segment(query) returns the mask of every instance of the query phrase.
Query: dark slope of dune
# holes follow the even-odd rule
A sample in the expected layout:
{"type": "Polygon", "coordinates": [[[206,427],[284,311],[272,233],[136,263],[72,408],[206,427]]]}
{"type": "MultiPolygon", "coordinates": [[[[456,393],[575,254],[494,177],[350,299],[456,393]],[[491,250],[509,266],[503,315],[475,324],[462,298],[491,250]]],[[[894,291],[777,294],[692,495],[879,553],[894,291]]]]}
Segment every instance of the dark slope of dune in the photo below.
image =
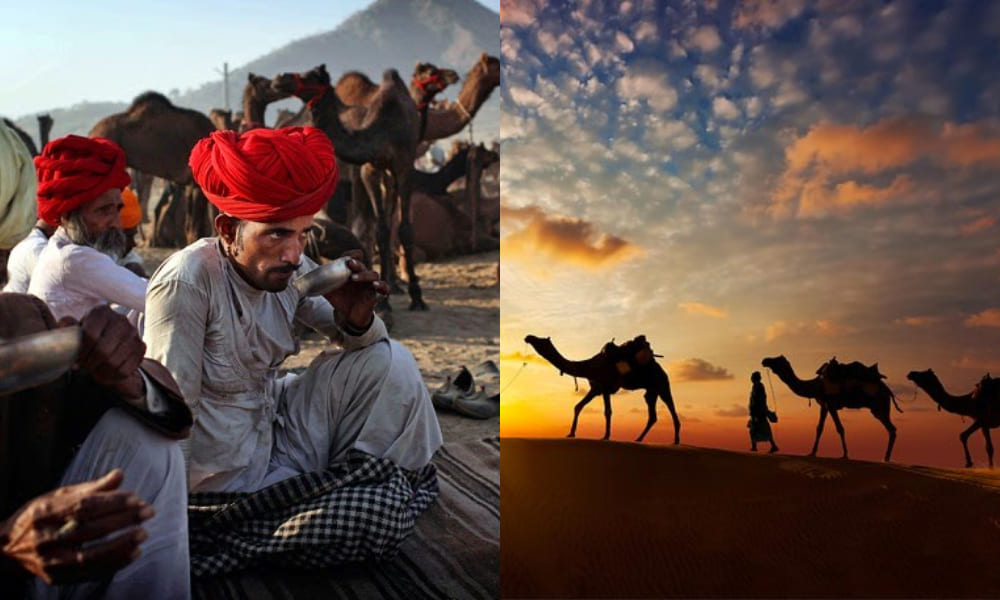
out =
{"type": "Polygon", "coordinates": [[[1000,476],[984,471],[945,470],[784,455],[765,456],[707,449],[579,440],[505,439],[501,440],[501,591],[503,597],[994,597],[1000,593],[1000,476]]]}

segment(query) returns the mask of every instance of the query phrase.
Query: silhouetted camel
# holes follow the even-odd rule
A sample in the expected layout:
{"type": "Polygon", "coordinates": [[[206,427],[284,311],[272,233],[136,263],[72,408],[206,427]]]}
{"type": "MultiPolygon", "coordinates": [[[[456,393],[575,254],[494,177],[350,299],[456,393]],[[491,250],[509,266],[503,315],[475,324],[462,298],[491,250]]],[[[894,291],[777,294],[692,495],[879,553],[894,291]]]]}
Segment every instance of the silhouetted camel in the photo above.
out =
{"type": "Polygon", "coordinates": [[[809,380],[802,380],[797,377],[785,356],[763,358],[762,366],[770,369],[798,396],[815,399],[819,405],[821,411],[813,448],[809,456],[816,455],[828,412],[842,441],[843,458],[847,458],[848,454],[843,426],[840,420],[838,411],[845,408],[868,408],[875,418],[881,422],[888,432],[889,438],[884,460],[889,462],[896,435],[896,428],[890,420],[890,401],[901,412],[895,400],[895,394],[881,381],[865,381],[846,379],[835,383],[819,376],[809,380]]]}
{"type": "Polygon", "coordinates": [[[961,396],[954,396],[947,392],[933,370],[929,369],[923,371],[911,371],[906,377],[924,391],[938,404],[938,408],[973,419],[973,424],[959,435],[966,458],[966,467],[973,467],[973,462],[967,444],[968,439],[977,429],[981,429],[984,436],[990,469],[993,468],[993,446],[989,429],[1000,427],[1000,405],[996,396],[977,398],[975,391],[961,396]]]}
{"type": "Polygon", "coordinates": [[[636,441],[640,443],[656,421],[656,400],[658,395],[667,406],[673,419],[675,435],[674,444],[679,444],[680,422],[675,409],[667,374],[653,357],[650,349],[648,361],[638,366],[631,366],[631,361],[625,361],[628,367],[620,367],[621,360],[615,356],[620,348],[626,356],[631,353],[631,348],[640,346],[648,350],[644,335],[619,347],[609,345],[601,352],[586,360],[580,361],[571,361],[563,357],[553,345],[550,338],[544,338],[528,335],[525,339],[540,355],[560,370],[560,374],[566,374],[587,379],[591,389],[574,408],[574,418],[568,437],[574,437],[580,412],[594,398],[599,395],[603,396],[606,425],[604,440],[609,439],[611,415],[610,396],[622,388],[630,390],[645,389],[644,397],[648,408],[648,422],[636,441]]]}

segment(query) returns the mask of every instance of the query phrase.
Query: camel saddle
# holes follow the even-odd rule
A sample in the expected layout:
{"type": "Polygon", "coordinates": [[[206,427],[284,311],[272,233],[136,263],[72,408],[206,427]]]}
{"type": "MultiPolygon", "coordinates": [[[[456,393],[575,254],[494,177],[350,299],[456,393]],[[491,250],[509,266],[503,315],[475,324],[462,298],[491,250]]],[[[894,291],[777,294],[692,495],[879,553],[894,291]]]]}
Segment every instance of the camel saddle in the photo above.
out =
{"type": "Polygon", "coordinates": [[[879,389],[885,376],[879,372],[878,363],[867,365],[857,361],[846,363],[841,363],[834,357],[829,361],[820,366],[816,372],[822,379],[826,394],[834,395],[845,393],[854,393],[859,391],[869,395],[875,395],[879,389]]]}
{"type": "Polygon", "coordinates": [[[653,361],[654,355],[649,344],[644,335],[640,335],[621,345],[616,345],[613,339],[602,348],[602,353],[608,361],[613,363],[616,369],[621,376],[627,375],[633,371],[649,364],[653,361]]]}

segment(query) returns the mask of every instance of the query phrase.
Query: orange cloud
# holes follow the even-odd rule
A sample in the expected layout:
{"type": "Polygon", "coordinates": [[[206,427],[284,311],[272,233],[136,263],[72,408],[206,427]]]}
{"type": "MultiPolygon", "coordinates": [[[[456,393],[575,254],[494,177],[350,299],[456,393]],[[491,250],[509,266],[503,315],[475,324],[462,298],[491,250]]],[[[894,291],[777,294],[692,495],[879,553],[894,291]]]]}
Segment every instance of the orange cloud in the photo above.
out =
{"type": "Polygon", "coordinates": [[[537,13],[539,9],[539,3],[535,0],[501,0],[500,11],[500,21],[502,25],[529,25],[535,22],[537,13]]]}
{"type": "Polygon", "coordinates": [[[972,357],[967,355],[951,362],[952,366],[965,369],[972,369],[986,371],[995,373],[1000,371],[1000,359],[994,358],[990,358],[972,357]]]}
{"type": "Polygon", "coordinates": [[[632,258],[642,253],[639,247],[619,237],[599,231],[590,223],[581,219],[549,215],[537,207],[515,208],[501,207],[502,229],[507,230],[510,226],[521,227],[510,233],[503,232],[503,258],[526,259],[535,260],[540,255],[546,255],[557,260],[594,270],[605,268],[632,258]]]}
{"type": "Polygon", "coordinates": [[[968,167],[979,166],[1000,166],[1000,135],[983,125],[942,123],[925,118],[908,117],[886,119],[867,128],[825,123],[813,127],[805,135],[794,140],[785,150],[786,167],[772,195],[772,211],[778,216],[796,216],[809,217],[866,206],[882,205],[904,197],[912,191],[912,180],[905,175],[898,175],[886,188],[856,182],[857,176],[875,176],[907,167],[920,160],[929,160],[944,166],[968,167]]]}
{"type": "Polygon", "coordinates": [[[922,327],[927,326],[941,322],[943,319],[942,317],[924,316],[908,316],[896,320],[896,324],[901,324],[913,327],[922,327]]]}
{"type": "Polygon", "coordinates": [[[839,324],[829,320],[818,320],[814,322],[801,321],[792,323],[781,321],[777,321],[767,326],[765,330],[765,340],[769,342],[781,337],[805,335],[818,335],[826,337],[835,337],[850,334],[858,331],[855,327],[839,324]]]}
{"type": "Polygon", "coordinates": [[[686,360],[674,361],[668,364],[667,371],[669,376],[672,380],[680,382],[685,381],[691,382],[710,381],[720,381],[733,379],[733,375],[728,370],[723,367],[714,365],[700,358],[691,358],[686,360]]]}
{"type": "Polygon", "coordinates": [[[678,307],[685,311],[687,314],[694,315],[706,316],[715,318],[724,319],[728,316],[726,311],[709,305],[697,302],[683,302],[678,304],[678,307]]]}
{"type": "Polygon", "coordinates": [[[971,222],[961,226],[959,228],[962,233],[966,235],[971,235],[983,231],[992,227],[996,224],[996,218],[987,216],[984,216],[971,222]]]}
{"type": "Polygon", "coordinates": [[[540,356],[534,353],[526,354],[519,351],[509,353],[501,354],[500,359],[502,361],[529,362],[538,364],[549,365],[550,363],[540,356]]]}
{"type": "Polygon", "coordinates": [[[964,324],[969,327],[1000,327],[1000,308],[990,308],[965,319],[964,324]]]}

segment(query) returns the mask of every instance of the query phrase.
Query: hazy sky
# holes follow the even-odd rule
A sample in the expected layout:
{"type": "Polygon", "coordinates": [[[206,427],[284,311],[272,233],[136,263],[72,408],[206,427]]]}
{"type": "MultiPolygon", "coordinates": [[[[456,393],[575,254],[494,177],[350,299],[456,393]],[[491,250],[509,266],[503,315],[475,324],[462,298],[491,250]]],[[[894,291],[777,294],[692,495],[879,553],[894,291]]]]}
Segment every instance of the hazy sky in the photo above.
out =
{"type": "MultiPolygon", "coordinates": [[[[332,30],[347,18],[372,2],[357,0],[294,0],[290,2],[255,0],[180,0],[160,1],[138,0],[103,0],[97,3],[65,0],[24,1],[4,7],[0,27],[0,115],[14,118],[85,101],[129,101],[142,91],[195,88],[208,81],[220,79],[224,61],[233,69],[299,38],[332,30]]],[[[495,11],[499,11],[499,0],[476,0],[495,11]]]]}
{"type": "MultiPolygon", "coordinates": [[[[503,212],[501,329],[505,386],[501,427],[504,435],[566,435],[579,392],[552,367],[529,360],[522,370],[525,333],[551,337],[568,358],[586,359],[614,336],[619,342],[644,332],[668,369],[690,443],[745,448],[748,378],[763,357],[784,353],[804,378],[830,357],[880,363],[905,412],[892,414],[900,430],[896,453],[901,460],[960,466],[957,434],[970,423],[942,412],[904,379],[909,370],[933,367],[951,393],[967,393],[988,369],[1000,374],[1000,86],[1000,2],[712,1],[550,2],[502,0],[501,16],[503,66],[503,212]]],[[[782,420],[776,430],[787,451],[807,452],[819,411],[773,378],[782,420]]],[[[885,447],[885,432],[867,412],[850,411],[844,418],[854,456],[875,459],[885,447]]],[[[640,395],[617,397],[614,438],[633,438],[646,414],[640,395]]],[[[598,437],[604,425],[599,400],[581,418],[581,433],[598,437]]],[[[653,441],[673,437],[663,405],[653,441]]],[[[823,449],[835,454],[836,434],[828,422],[823,449]]],[[[974,455],[983,458],[980,434],[971,441],[974,455]]]]}

